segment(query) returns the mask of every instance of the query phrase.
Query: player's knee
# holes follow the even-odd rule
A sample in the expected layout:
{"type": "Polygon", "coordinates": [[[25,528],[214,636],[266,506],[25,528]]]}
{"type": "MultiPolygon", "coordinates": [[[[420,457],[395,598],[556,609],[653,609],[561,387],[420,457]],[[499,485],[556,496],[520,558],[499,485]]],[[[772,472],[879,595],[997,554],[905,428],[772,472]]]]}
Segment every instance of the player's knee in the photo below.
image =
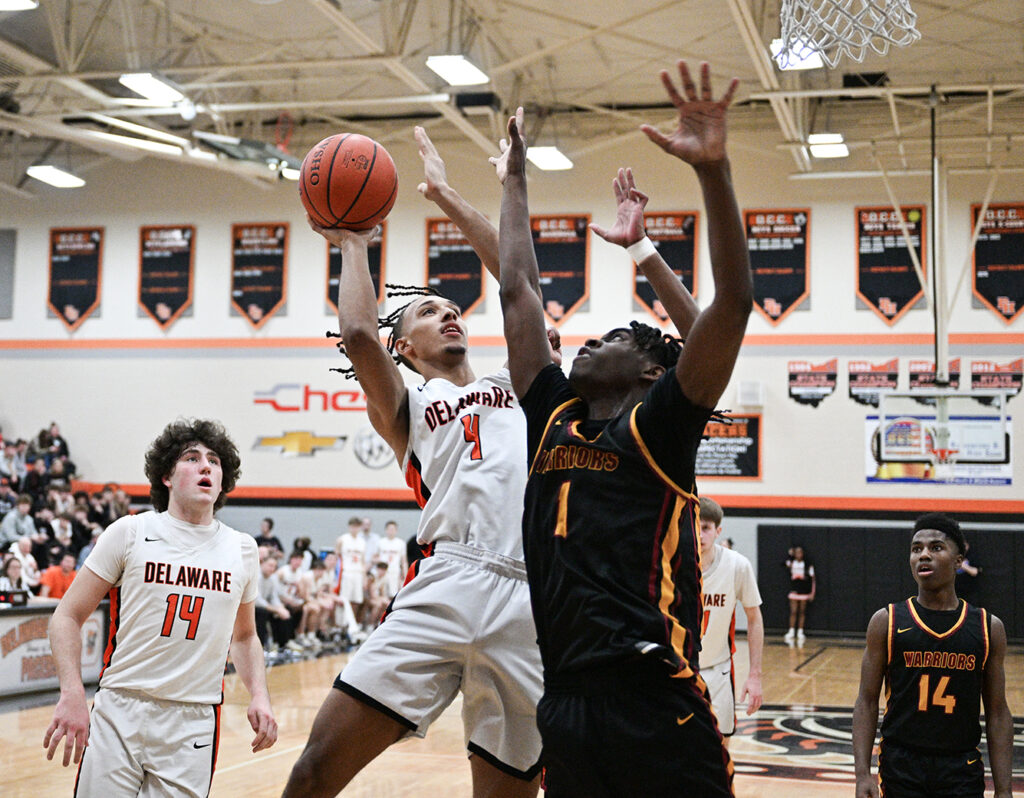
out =
{"type": "Polygon", "coordinates": [[[322,752],[314,743],[307,746],[293,767],[284,793],[282,798],[311,798],[322,795],[329,796],[334,796],[340,787],[332,788],[325,776],[326,770],[322,752]]]}

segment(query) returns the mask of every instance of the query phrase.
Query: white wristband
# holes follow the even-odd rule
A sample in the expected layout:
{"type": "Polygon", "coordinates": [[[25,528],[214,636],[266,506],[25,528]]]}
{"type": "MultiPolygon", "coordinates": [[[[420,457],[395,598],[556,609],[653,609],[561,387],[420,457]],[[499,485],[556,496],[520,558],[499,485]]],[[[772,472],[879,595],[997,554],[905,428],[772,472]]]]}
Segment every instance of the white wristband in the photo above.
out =
{"type": "Polygon", "coordinates": [[[657,250],[654,244],[649,237],[645,236],[641,239],[625,248],[626,250],[635,263],[639,264],[644,260],[652,255],[657,254],[657,250]]]}

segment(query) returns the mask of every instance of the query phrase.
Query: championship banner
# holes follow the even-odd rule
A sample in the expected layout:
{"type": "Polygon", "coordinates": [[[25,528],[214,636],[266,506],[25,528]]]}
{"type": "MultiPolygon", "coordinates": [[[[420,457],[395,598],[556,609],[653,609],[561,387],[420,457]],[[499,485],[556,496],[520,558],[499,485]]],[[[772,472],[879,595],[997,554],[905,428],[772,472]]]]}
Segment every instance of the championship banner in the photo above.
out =
{"type": "Polygon", "coordinates": [[[806,361],[789,361],[788,366],[789,375],[788,384],[788,390],[790,398],[801,404],[817,407],[820,402],[835,391],[837,380],[837,357],[816,366],[806,361]]]}
{"type": "MultiPolygon", "coordinates": [[[[382,265],[384,261],[385,240],[387,224],[384,220],[368,243],[368,260],[370,275],[375,291],[378,306],[382,305],[385,300],[385,282],[382,265]]],[[[338,287],[342,265],[342,254],[340,248],[328,242],[326,297],[326,304],[333,314],[337,314],[338,310],[337,305],[338,287]]]]}
{"type": "MultiPolygon", "coordinates": [[[[53,658],[47,632],[54,606],[39,606],[31,609],[0,613],[0,696],[55,689],[59,686],[56,664],[53,658]]],[[[87,616],[81,628],[81,651],[80,658],[83,682],[92,685],[98,681],[102,665],[102,657],[107,640],[105,607],[99,607],[87,616]]]]}
{"type": "Polygon", "coordinates": [[[574,313],[589,297],[589,215],[579,215],[531,216],[531,225],[535,252],[538,264],[546,315],[557,326],[574,313]]]}
{"type": "MultiPolygon", "coordinates": [[[[696,298],[696,250],[698,213],[694,212],[663,212],[644,214],[644,221],[647,235],[654,244],[661,256],[690,293],[696,298]]],[[[646,277],[634,262],[634,295],[636,302],[663,326],[670,324],[669,317],[646,277]]]]}
{"type": "Polygon", "coordinates": [[[809,296],[808,249],[807,241],[810,210],[749,210],[744,213],[747,238],[753,276],[755,308],[773,325],[777,324],[804,301],[809,296]]]}
{"type": "Polygon", "coordinates": [[[427,251],[425,284],[461,307],[463,317],[467,317],[485,298],[485,267],[467,239],[455,223],[447,219],[426,219],[427,251]]]}
{"type": "MultiPolygon", "coordinates": [[[[973,253],[973,292],[980,301],[1008,324],[1014,321],[1024,310],[1024,204],[989,205],[973,253]]],[[[972,205],[972,231],[976,227],[981,205],[972,205]]]]}
{"type": "Polygon", "coordinates": [[[161,328],[166,330],[191,305],[194,274],[194,253],[195,227],[188,225],[171,226],[144,226],[140,228],[140,270],[138,303],[161,328]]]}
{"type": "Polygon", "coordinates": [[[729,422],[711,421],[706,425],[696,458],[695,477],[702,478],[761,479],[760,414],[745,415],[729,415],[729,422]]]}
{"type": "MultiPolygon", "coordinates": [[[[891,326],[923,297],[923,289],[914,268],[912,256],[902,233],[899,216],[892,207],[863,207],[855,209],[857,224],[858,245],[857,256],[857,295],[884,321],[891,326]]],[[[901,207],[901,213],[911,242],[922,270],[926,274],[925,248],[924,205],[901,207]]]]}
{"type": "MultiPolygon", "coordinates": [[[[936,370],[934,361],[922,360],[910,360],[908,368],[908,386],[910,392],[919,391],[936,389],[936,370]]],[[[949,383],[947,387],[951,389],[959,388],[961,365],[960,357],[949,360],[948,375],[949,383]]],[[[933,405],[934,399],[915,398],[920,404],[933,405]]]]}
{"type": "Polygon", "coordinates": [[[898,358],[894,358],[889,361],[878,364],[871,363],[867,361],[857,360],[848,362],[848,385],[849,397],[858,403],[875,407],[879,407],[879,393],[886,391],[895,391],[898,386],[899,364],[898,358]]]}
{"type": "MultiPolygon", "coordinates": [[[[996,389],[1006,391],[1009,399],[1020,393],[1022,385],[1022,374],[1024,374],[1024,358],[1019,358],[1009,363],[999,364],[991,361],[973,360],[971,366],[971,390],[982,389],[996,389]]],[[[994,404],[992,397],[977,397],[984,404],[994,404]]]]}
{"type": "Polygon", "coordinates": [[[232,226],[232,271],[231,304],[256,330],[264,325],[284,304],[286,296],[287,243],[289,226],[287,222],[236,224],[232,226]]]}
{"type": "Polygon", "coordinates": [[[99,306],[101,281],[104,228],[100,227],[82,228],[50,228],[48,308],[60,318],[70,331],[76,330],[99,306]]]}

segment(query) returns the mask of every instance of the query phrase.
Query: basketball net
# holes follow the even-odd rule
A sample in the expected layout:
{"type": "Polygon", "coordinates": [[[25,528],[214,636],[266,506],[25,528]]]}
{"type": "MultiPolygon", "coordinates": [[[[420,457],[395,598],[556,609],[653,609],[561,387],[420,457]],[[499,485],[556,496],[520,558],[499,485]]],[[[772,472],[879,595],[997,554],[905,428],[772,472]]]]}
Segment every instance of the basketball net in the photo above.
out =
{"type": "Polygon", "coordinates": [[[781,65],[787,67],[791,58],[809,50],[817,52],[829,67],[835,67],[844,54],[861,63],[869,48],[880,55],[886,55],[890,45],[903,46],[911,44],[921,37],[915,27],[917,15],[910,7],[910,0],[782,0],[780,13],[782,46],[781,65]]]}

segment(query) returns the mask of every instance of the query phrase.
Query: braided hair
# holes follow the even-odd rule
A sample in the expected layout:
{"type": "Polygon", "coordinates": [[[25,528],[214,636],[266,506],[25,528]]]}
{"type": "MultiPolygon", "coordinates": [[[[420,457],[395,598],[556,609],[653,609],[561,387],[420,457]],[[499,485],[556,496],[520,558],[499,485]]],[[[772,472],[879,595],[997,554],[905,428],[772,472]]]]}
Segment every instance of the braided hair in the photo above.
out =
{"type": "Polygon", "coordinates": [[[631,320],[630,325],[634,341],[638,349],[649,357],[656,363],[667,369],[675,366],[681,353],[684,339],[669,335],[649,325],[631,320]]]}
{"type": "MultiPolygon", "coordinates": [[[[419,374],[412,362],[395,351],[395,343],[402,335],[402,326],[405,311],[416,300],[413,299],[384,316],[378,318],[378,329],[388,329],[389,331],[385,346],[395,363],[406,367],[419,374]]],[[[432,288],[386,283],[387,298],[398,297],[414,297],[433,296],[448,299],[432,288]]],[[[340,373],[347,379],[357,379],[354,367],[350,365],[342,368],[331,368],[330,371],[340,373]]],[[[340,354],[347,357],[344,341],[339,341],[336,345],[340,354]]],[[[326,338],[341,338],[340,334],[327,330],[326,338]]]]}

